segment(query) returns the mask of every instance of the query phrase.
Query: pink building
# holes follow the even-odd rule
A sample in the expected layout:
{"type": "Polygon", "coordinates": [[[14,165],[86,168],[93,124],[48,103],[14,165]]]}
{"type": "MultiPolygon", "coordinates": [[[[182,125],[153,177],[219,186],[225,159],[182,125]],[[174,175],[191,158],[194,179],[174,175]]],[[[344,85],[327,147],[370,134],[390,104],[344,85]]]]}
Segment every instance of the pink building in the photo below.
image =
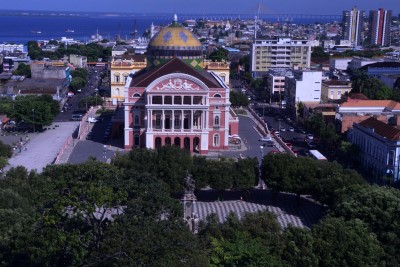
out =
{"type": "Polygon", "coordinates": [[[178,58],[174,58],[166,63],[132,77],[128,80],[129,88],[125,88],[125,148],[130,149],[136,147],[158,148],[165,145],[176,145],[195,153],[206,154],[210,151],[228,149],[229,135],[238,134],[238,119],[235,113],[230,109],[229,94],[230,90],[216,74],[193,68],[178,58]]]}

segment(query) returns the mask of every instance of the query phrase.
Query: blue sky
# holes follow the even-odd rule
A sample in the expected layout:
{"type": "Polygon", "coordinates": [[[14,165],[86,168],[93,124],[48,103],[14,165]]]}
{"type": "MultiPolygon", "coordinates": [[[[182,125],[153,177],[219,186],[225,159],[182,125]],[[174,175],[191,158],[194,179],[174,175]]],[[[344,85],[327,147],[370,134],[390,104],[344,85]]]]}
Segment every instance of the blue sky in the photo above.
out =
{"type": "Polygon", "coordinates": [[[212,13],[249,14],[255,13],[259,2],[261,5],[261,14],[316,14],[327,15],[325,14],[339,15],[342,11],[351,9],[356,4],[359,9],[367,11],[377,9],[380,7],[393,10],[394,16],[400,13],[400,0],[277,0],[262,1],[256,0],[69,0],[65,1],[49,0],[17,0],[13,1],[2,1],[0,9],[29,10],[79,11],[111,12],[146,13],[191,13],[208,14],[212,13]]]}

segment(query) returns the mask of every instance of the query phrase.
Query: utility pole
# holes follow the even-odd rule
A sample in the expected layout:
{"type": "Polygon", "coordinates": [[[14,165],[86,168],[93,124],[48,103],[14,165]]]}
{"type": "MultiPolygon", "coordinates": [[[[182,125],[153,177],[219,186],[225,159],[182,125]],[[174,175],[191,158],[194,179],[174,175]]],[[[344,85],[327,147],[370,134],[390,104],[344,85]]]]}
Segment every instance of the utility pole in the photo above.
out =
{"type": "Polygon", "coordinates": [[[33,131],[35,134],[35,124],[34,111],[36,110],[32,109],[33,121],[33,131]]]}

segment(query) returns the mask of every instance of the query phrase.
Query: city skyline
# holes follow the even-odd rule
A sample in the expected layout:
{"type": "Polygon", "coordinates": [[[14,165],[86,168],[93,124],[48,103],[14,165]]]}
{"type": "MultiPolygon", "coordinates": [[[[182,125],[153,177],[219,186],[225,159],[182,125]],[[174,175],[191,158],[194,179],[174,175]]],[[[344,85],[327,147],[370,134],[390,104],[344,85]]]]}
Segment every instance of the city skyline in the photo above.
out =
{"type": "Polygon", "coordinates": [[[228,0],[211,1],[213,0],[192,1],[175,0],[166,2],[165,0],[149,0],[145,2],[135,2],[128,0],[115,0],[111,2],[108,0],[87,0],[85,1],[71,0],[68,3],[50,0],[20,0],[17,2],[8,2],[2,3],[2,9],[9,10],[32,10],[55,11],[103,12],[140,13],[173,13],[220,14],[255,14],[260,6],[260,14],[303,14],[326,15],[339,15],[345,10],[349,10],[356,5],[358,9],[366,11],[375,10],[382,8],[393,11],[393,15],[396,16],[400,13],[400,7],[397,0],[363,1],[363,2],[355,0],[351,1],[305,0],[298,0],[295,5],[292,0],[284,0],[267,3],[254,0],[240,2],[236,2],[232,6],[232,1],[228,0]]]}

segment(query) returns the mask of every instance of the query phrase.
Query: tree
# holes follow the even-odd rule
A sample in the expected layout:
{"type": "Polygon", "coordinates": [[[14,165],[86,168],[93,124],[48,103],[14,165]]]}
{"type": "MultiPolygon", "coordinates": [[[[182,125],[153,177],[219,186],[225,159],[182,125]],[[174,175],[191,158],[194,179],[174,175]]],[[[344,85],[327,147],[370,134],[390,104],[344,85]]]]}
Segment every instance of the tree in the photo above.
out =
{"type": "Polygon", "coordinates": [[[282,259],[287,262],[288,266],[318,266],[318,260],[314,252],[314,239],[312,235],[310,230],[306,229],[299,228],[293,227],[289,227],[285,229],[283,234],[285,239],[283,252],[282,255],[282,259]]]}
{"type": "Polygon", "coordinates": [[[233,180],[232,175],[234,167],[234,162],[231,160],[222,158],[220,161],[212,161],[208,162],[208,168],[210,176],[209,179],[209,185],[214,189],[221,190],[228,189],[232,188],[233,184],[233,180]]]}
{"type": "Polygon", "coordinates": [[[79,77],[86,81],[87,81],[89,74],[87,69],[83,68],[77,68],[74,70],[70,72],[72,73],[70,73],[72,77],[72,78],[76,78],[79,77]]]}
{"type": "Polygon", "coordinates": [[[211,59],[212,61],[223,62],[221,61],[226,61],[228,57],[228,52],[227,50],[223,48],[220,48],[214,51],[209,55],[209,59],[211,59]]]}
{"type": "Polygon", "coordinates": [[[375,234],[370,232],[366,224],[365,224],[359,220],[354,220],[346,221],[341,218],[327,218],[317,225],[312,230],[312,234],[314,238],[313,250],[319,262],[317,266],[381,266],[384,252],[375,234]]]}
{"type": "Polygon", "coordinates": [[[94,106],[103,105],[104,102],[103,98],[97,95],[95,96],[90,96],[83,98],[79,101],[78,105],[80,108],[94,106]]]}
{"type": "Polygon", "coordinates": [[[79,89],[82,89],[86,84],[86,80],[84,80],[84,79],[80,77],[75,77],[77,78],[73,78],[69,86],[72,91],[75,92],[79,89]]]}
{"type": "Polygon", "coordinates": [[[319,46],[315,46],[317,47],[314,47],[312,52],[311,55],[312,58],[329,58],[329,54],[325,52],[323,47],[319,46]]]}
{"type": "Polygon", "coordinates": [[[30,78],[31,76],[31,71],[30,66],[23,63],[20,63],[15,71],[13,71],[13,75],[24,76],[27,78],[30,78]]]}
{"type": "Polygon", "coordinates": [[[242,159],[235,163],[235,168],[233,182],[233,187],[236,189],[247,189],[252,188],[257,184],[258,180],[258,162],[257,158],[244,158],[246,159],[242,159]]]}
{"type": "Polygon", "coordinates": [[[229,95],[232,106],[237,106],[235,107],[242,106],[247,106],[249,105],[249,101],[246,95],[240,92],[235,91],[231,90],[233,91],[230,91],[230,95],[229,95]]]}
{"type": "Polygon", "coordinates": [[[378,79],[373,77],[369,77],[365,71],[361,70],[358,70],[353,73],[352,80],[352,93],[362,93],[370,99],[376,100],[393,99],[393,91],[389,88],[382,82],[378,79]]]}
{"type": "Polygon", "coordinates": [[[211,243],[212,246],[210,258],[210,266],[216,267],[219,266],[254,266],[252,267],[261,266],[283,266],[278,258],[270,254],[262,244],[261,239],[250,237],[246,232],[236,232],[234,238],[228,240],[224,238],[216,239],[218,238],[212,238],[211,243]]]}
{"type": "Polygon", "coordinates": [[[347,220],[359,219],[366,223],[371,230],[375,233],[383,246],[386,253],[386,261],[388,266],[395,266],[400,264],[400,256],[396,248],[400,247],[400,216],[398,204],[400,200],[400,193],[397,189],[366,185],[354,185],[342,190],[339,198],[332,211],[332,215],[337,217],[342,216],[347,220]]]}

